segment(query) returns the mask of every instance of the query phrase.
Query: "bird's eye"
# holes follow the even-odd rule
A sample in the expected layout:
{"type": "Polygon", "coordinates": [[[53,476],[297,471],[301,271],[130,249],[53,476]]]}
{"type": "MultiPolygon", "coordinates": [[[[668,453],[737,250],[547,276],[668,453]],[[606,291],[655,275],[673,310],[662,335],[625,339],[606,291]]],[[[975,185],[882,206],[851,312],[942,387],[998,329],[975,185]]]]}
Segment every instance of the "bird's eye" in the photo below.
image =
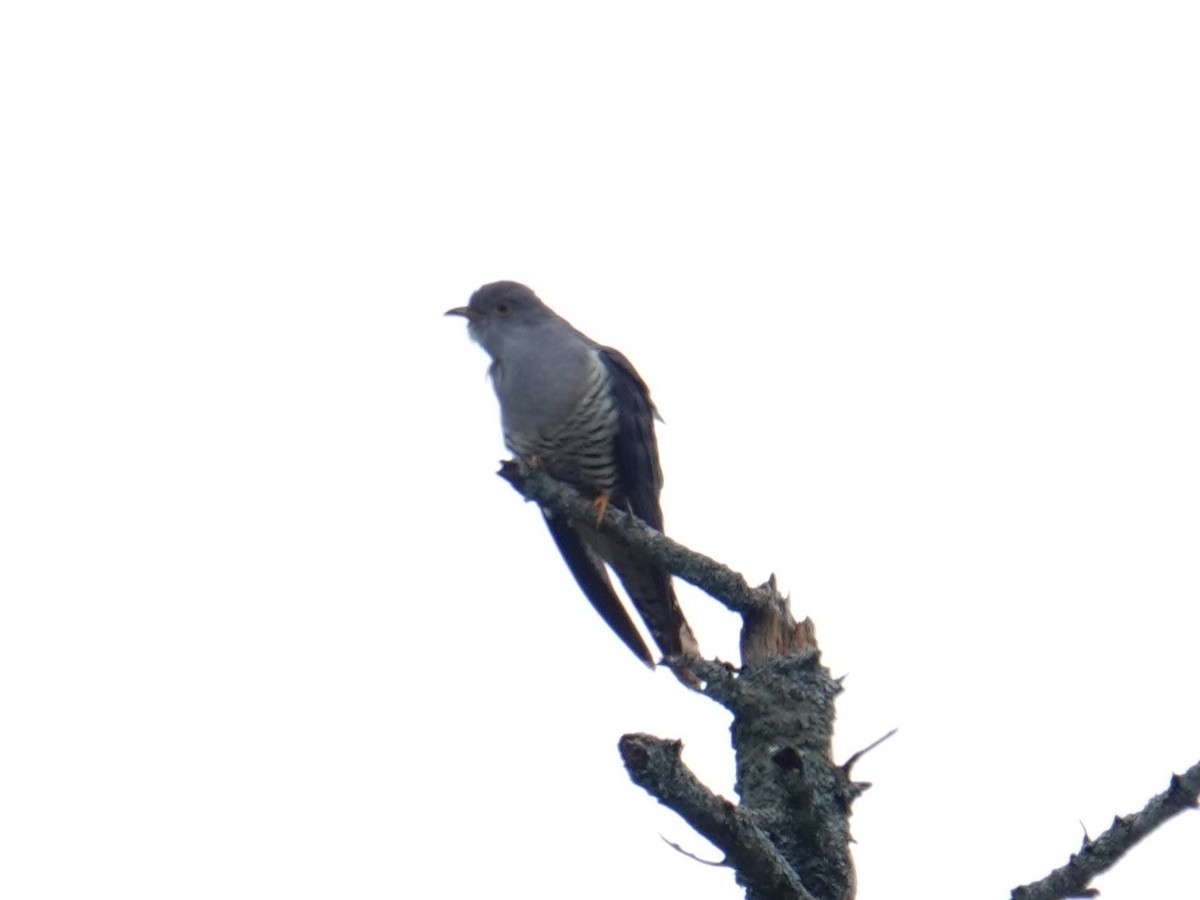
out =
{"type": "Polygon", "coordinates": [[[500,315],[507,315],[510,311],[510,306],[506,303],[499,303],[496,307],[496,312],[500,315]]]}

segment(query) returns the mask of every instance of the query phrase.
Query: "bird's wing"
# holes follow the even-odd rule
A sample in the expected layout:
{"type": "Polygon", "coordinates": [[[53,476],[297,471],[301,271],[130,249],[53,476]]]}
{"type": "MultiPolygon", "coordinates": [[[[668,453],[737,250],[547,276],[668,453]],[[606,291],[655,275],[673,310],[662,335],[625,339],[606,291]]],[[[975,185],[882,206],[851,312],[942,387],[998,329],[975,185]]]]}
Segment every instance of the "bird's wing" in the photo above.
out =
{"type": "Polygon", "coordinates": [[[628,503],[634,514],[660,532],[664,527],[659,497],[663,481],[653,424],[657,413],[649,395],[649,390],[630,362],[620,352],[603,346],[599,351],[600,359],[607,369],[612,395],[617,412],[617,431],[614,443],[614,452],[617,474],[617,492],[622,503],[628,503]]]}
{"type": "Polygon", "coordinates": [[[586,597],[608,625],[635,655],[650,667],[654,668],[654,659],[626,610],[616,595],[602,561],[584,542],[579,532],[562,519],[546,515],[547,526],[561,554],[586,597]]]}
{"type": "MultiPolygon", "coordinates": [[[[614,443],[617,479],[614,501],[628,504],[632,512],[653,528],[663,531],[663,518],[659,499],[663,482],[654,429],[657,412],[650,398],[648,389],[632,365],[622,354],[610,348],[600,348],[599,355],[609,374],[610,387],[617,412],[617,432],[614,443]]],[[[616,571],[630,598],[665,655],[699,655],[699,649],[676,598],[669,572],[639,560],[618,545],[612,544],[604,555],[616,571]]]]}

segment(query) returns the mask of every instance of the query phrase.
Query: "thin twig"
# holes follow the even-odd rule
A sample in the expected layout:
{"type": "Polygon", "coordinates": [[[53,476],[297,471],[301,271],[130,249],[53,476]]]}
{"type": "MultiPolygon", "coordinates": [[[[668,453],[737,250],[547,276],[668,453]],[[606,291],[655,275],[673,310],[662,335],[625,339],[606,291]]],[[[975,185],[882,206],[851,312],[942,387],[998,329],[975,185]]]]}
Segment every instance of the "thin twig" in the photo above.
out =
{"type": "Polygon", "coordinates": [[[848,776],[852,768],[864,755],[874,749],[893,736],[898,732],[898,728],[894,728],[870,744],[851,755],[841,766],[843,772],[848,776]]]}
{"type": "Polygon", "coordinates": [[[707,860],[685,849],[680,845],[668,839],[663,834],[658,835],[666,844],[679,853],[697,862],[707,866],[719,868],[729,868],[728,862],[724,859],[716,861],[707,860]]]}

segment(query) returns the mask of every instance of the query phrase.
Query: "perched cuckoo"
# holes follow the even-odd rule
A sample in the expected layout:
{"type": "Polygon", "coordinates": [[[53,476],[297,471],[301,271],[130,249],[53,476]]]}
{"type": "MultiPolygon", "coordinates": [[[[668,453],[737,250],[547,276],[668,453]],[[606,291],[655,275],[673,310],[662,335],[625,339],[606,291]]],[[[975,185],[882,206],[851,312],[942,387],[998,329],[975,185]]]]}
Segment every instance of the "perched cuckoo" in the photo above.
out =
{"type": "MultiPolygon", "coordinates": [[[[609,502],[629,511],[660,532],[664,526],[659,497],[663,481],[653,424],[657,414],[647,388],[630,362],[619,351],[597,344],[547,307],[526,285],[502,280],[482,287],[473,294],[467,306],[451,309],[445,314],[466,317],[469,334],[493,359],[489,371],[499,403],[505,444],[524,463],[572,485],[594,500],[600,515],[609,502]]],[[[637,559],[591,526],[573,524],[546,514],[549,530],[579,586],[603,619],[640,660],[653,668],[654,660],[613,587],[604,563],[611,565],[661,651],[667,655],[699,655],[695,639],[681,611],[668,573],[637,559]]]]}

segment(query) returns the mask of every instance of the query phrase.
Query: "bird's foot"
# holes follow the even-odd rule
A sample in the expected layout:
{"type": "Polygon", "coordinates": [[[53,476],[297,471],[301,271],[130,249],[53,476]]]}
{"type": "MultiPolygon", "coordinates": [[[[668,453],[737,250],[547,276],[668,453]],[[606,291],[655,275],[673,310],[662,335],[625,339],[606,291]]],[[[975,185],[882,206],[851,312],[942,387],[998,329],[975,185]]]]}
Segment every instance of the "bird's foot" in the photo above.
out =
{"type": "Polygon", "coordinates": [[[598,527],[603,519],[611,499],[611,492],[605,491],[600,494],[592,500],[592,506],[596,513],[595,523],[598,527]]]}

